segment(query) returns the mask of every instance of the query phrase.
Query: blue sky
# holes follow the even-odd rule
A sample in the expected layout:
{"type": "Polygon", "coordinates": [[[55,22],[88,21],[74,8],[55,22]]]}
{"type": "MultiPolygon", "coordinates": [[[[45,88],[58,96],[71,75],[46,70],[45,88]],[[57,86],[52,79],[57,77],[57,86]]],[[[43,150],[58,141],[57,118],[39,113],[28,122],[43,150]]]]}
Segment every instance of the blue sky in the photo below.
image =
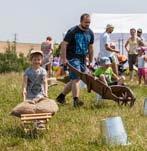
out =
{"type": "Polygon", "coordinates": [[[63,35],[63,33],[71,27],[79,23],[79,19],[81,14],[86,12],[87,13],[143,13],[147,13],[147,0],[71,0],[16,0],[0,0],[0,41],[13,40],[15,32],[17,35],[17,41],[21,42],[40,43],[49,35],[52,36],[55,42],[61,42],[63,35]]]}

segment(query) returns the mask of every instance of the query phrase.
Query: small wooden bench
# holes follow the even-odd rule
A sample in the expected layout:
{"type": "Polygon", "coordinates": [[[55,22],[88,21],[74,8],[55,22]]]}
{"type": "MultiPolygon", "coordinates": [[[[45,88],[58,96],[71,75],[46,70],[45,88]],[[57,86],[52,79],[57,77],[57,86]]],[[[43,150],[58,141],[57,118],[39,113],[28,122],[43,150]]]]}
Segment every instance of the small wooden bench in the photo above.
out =
{"type": "Polygon", "coordinates": [[[30,131],[34,129],[38,129],[40,130],[47,129],[47,124],[48,120],[52,118],[53,114],[51,113],[36,113],[34,114],[21,114],[21,123],[24,130],[26,132],[30,131]],[[39,128],[37,126],[37,122],[42,122],[40,123],[45,125],[45,127],[41,128],[39,128]]]}

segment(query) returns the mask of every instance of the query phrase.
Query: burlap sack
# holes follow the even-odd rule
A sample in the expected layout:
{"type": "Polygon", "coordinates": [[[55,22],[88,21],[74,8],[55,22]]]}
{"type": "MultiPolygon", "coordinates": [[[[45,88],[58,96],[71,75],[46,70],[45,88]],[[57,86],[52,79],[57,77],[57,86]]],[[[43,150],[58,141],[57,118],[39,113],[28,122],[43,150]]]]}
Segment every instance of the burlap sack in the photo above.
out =
{"type": "Polygon", "coordinates": [[[53,114],[57,112],[59,108],[58,107],[57,103],[53,100],[45,98],[46,99],[41,100],[40,102],[36,103],[36,113],[47,113],[48,112],[53,113],[53,114]]]}
{"type": "Polygon", "coordinates": [[[11,113],[11,115],[13,115],[19,117],[22,115],[20,114],[31,114],[35,113],[36,108],[35,104],[31,104],[31,103],[24,101],[26,102],[23,102],[19,104],[15,107],[13,109],[11,113]]]}
{"type": "Polygon", "coordinates": [[[11,113],[11,115],[18,116],[16,117],[21,117],[21,114],[27,114],[42,113],[49,113],[47,112],[55,114],[58,110],[59,109],[57,103],[53,100],[46,98],[40,98],[42,99],[37,100],[39,99],[35,99],[31,101],[30,100],[23,102],[19,104],[14,108],[13,109],[11,113]]]}

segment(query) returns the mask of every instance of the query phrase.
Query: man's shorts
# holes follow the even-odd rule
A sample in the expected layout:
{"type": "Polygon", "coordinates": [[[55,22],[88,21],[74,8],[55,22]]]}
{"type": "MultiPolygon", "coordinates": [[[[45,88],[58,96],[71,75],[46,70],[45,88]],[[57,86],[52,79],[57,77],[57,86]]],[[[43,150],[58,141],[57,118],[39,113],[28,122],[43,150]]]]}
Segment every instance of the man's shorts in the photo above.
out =
{"type": "MultiPolygon", "coordinates": [[[[69,64],[70,64],[78,70],[82,72],[85,72],[86,70],[86,64],[85,66],[84,62],[80,61],[80,59],[76,58],[69,60],[69,64]]],[[[71,80],[79,79],[79,78],[76,74],[76,73],[69,71],[69,76],[71,80]]]]}
{"type": "Polygon", "coordinates": [[[109,57],[109,58],[111,62],[112,63],[119,64],[118,59],[116,56],[116,54],[115,56],[114,54],[109,57]]]}

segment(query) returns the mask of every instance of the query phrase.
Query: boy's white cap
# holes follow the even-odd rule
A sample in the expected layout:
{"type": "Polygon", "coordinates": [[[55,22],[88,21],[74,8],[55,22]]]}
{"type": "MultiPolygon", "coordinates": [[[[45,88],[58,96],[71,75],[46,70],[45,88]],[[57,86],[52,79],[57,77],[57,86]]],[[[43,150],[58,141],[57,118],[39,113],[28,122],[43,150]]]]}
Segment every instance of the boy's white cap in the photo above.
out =
{"type": "Polygon", "coordinates": [[[43,52],[40,50],[31,50],[30,55],[31,56],[36,53],[38,53],[43,56],[43,52]]]}
{"type": "Polygon", "coordinates": [[[107,57],[101,57],[100,60],[100,65],[107,65],[111,64],[110,59],[107,57]]]}

